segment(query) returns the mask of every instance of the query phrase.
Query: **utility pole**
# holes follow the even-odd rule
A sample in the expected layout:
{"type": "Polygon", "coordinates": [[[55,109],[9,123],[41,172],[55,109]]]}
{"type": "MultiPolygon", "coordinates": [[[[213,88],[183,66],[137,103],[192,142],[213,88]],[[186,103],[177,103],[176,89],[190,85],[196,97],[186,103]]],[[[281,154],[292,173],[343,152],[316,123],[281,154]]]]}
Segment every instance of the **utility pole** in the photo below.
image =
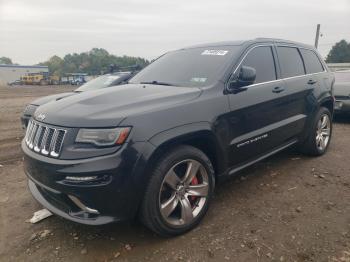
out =
{"type": "Polygon", "coordinates": [[[316,34],[315,39],[315,47],[317,50],[318,46],[319,39],[320,33],[320,24],[317,24],[316,34]]]}

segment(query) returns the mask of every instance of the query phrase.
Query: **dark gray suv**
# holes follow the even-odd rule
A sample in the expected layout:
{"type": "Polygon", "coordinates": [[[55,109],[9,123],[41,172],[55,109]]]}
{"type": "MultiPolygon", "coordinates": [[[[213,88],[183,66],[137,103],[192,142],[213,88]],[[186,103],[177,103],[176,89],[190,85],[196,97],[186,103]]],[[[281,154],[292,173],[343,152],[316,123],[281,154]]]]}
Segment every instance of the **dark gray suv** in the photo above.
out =
{"type": "Polygon", "coordinates": [[[324,154],[330,144],[334,103],[333,90],[334,77],[313,47],[289,41],[270,39],[254,39],[256,40],[216,43],[194,46],[166,53],[137,74],[122,88],[112,88],[86,92],[48,103],[38,108],[29,124],[22,146],[25,157],[25,171],[28,177],[30,191],[39,202],[54,213],[67,219],[84,224],[97,225],[129,219],[138,215],[143,223],[158,234],[168,236],[181,234],[195,227],[206,213],[217,182],[224,177],[235,175],[242,169],[293,145],[298,146],[302,152],[316,156],[324,154]]]}

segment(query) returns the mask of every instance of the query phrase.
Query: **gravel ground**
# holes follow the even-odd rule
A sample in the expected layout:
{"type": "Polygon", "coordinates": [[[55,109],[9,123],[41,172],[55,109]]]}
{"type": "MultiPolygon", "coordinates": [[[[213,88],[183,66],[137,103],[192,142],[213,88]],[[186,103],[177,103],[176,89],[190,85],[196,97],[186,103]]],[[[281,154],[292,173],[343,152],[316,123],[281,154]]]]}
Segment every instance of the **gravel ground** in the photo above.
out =
{"type": "Polygon", "coordinates": [[[32,198],[27,188],[19,145],[23,135],[19,120],[20,115],[26,103],[40,96],[72,90],[72,87],[18,87],[10,88],[0,87],[0,261],[191,261],[350,261],[350,167],[349,163],[350,147],[350,117],[338,117],[335,122],[333,139],[327,155],[317,158],[311,158],[300,155],[292,150],[288,150],[251,167],[237,176],[218,185],[214,200],[207,215],[199,227],[183,236],[167,239],[158,237],[135,221],[98,227],[79,225],[54,216],[34,225],[27,222],[35,211],[42,207],[32,198]]]}

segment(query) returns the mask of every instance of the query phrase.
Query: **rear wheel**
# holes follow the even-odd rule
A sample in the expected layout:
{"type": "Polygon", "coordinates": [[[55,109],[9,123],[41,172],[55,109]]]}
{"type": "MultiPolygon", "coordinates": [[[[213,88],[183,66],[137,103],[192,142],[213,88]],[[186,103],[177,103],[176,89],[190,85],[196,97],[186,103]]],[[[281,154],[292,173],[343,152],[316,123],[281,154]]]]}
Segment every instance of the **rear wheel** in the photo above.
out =
{"type": "Polygon", "coordinates": [[[319,156],[324,154],[327,150],[330,143],[331,138],[332,134],[332,116],[329,110],[325,107],[321,107],[316,116],[312,127],[308,136],[308,137],[301,147],[302,152],[310,155],[319,156]]]}
{"type": "Polygon", "coordinates": [[[198,224],[205,214],[208,208],[210,200],[212,196],[214,187],[214,171],[211,162],[205,154],[196,148],[189,146],[180,146],[166,155],[166,156],[159,160],[154,170],[148,186],[145,195],[141,210],[141,219],[146,226],[157,233],[164,236],[172,236],[184,233],[192,229],[198,224]]]}

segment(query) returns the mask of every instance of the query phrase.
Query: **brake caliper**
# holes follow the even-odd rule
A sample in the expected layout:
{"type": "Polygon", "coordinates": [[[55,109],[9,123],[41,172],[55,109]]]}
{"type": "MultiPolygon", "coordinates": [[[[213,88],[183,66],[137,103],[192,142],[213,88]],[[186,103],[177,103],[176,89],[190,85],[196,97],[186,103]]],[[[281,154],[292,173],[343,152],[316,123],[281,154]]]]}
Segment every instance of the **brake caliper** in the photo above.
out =
{"type": "MultiPolygon", "coordinates": [[[[194,177],[191,182],[190,185],[195,185],[199,184],[197,177],[194,177]]],[[[197,198],[196,196],[190,196],[191,204],[195,204],[194,203],[197,198]]]]}

